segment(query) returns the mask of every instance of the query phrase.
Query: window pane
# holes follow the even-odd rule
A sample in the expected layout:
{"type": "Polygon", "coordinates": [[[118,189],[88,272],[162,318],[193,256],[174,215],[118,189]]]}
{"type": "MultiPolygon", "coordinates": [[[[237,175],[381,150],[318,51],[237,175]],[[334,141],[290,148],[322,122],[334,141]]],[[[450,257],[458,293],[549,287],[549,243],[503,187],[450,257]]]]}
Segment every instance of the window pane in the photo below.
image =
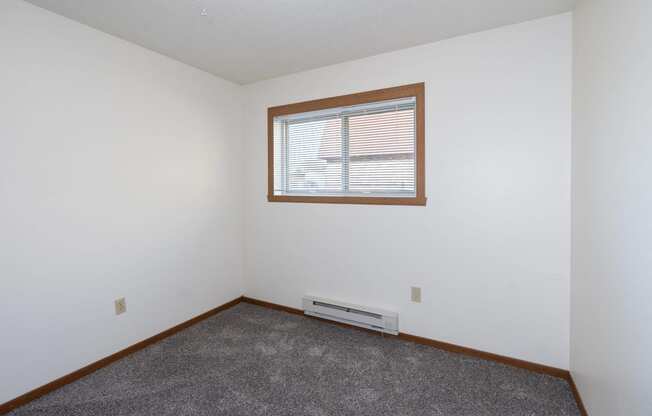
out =
{"type": "Polygon", "coordinates": [[[357,104],[352,106],[319,108],[313,111],[282,114],[273,118],[274,184],[274,195],[315,196],[374,196],[411,198],[416,196],[416,97],[404,97],[395,99],[357,104]]]}
{"type": "Polygon", "coordinates": [[[397,193],[404,192],[414,193],[415,189],[414,182],[414,171],[415,167],[413,158],[401,159],[364,160],[352,161],[350,165],[350,190],[356,192],[367,192],[380,191],[392,193],[397,192],[397,193]]]}
{"type": "Polygon", "coordinates": [[[404,110],[354,116],[349,117],[349,153],[350,157],[349,190],[353,192],[380,192],[399,193],[404,192],[415,193],[415,132],[414,109],[404,110]]]}
{"type": "Polygon", "coordinates": [[[341,141],[341,121],[338,117],[329,119],[312,121],[287,123],[287,153],[286,158],[287,192],[340,192],[342,188],[341,141]]]}

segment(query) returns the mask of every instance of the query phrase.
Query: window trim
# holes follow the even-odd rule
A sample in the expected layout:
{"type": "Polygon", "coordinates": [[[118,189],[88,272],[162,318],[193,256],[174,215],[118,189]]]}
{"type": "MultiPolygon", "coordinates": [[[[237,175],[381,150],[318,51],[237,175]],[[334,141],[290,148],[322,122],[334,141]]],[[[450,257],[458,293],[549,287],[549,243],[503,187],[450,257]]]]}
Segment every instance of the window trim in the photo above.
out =
{"type": "Polygon", "coordinates": [[[267,198],[269,202],[322,203],[349,204],[405,205],[425,206],[427,199],[425,195],[425,111],[424,106],[425,86],[424,82],[407,85],[321,99],[268,108],[268,193],[267,198]],[[416,97],[415,115],[416,152],[415,158],[416,166],[416,195],[412,197],[345,196],[322,196],[274,195],[274,132],[273,121],[275,117],[280,116],[339,107],[349,106],[409,97],[416,97]]]}

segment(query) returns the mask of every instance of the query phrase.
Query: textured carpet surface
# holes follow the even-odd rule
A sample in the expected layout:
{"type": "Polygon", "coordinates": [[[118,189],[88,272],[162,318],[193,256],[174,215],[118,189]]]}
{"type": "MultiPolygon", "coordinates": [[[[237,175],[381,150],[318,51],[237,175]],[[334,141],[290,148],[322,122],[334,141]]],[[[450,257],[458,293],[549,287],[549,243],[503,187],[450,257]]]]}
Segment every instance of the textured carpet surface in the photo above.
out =
{"type": "Polygon", "coordinates": [[[568,384],[560,379],[403,341],[351,329],[243,303],[98,371],[14,411],[10,415],[84,416],[239,415],[306,415],[310,416],[341,415],[533,416],[546,415],[562,416],[579,414],[568,384]]]}

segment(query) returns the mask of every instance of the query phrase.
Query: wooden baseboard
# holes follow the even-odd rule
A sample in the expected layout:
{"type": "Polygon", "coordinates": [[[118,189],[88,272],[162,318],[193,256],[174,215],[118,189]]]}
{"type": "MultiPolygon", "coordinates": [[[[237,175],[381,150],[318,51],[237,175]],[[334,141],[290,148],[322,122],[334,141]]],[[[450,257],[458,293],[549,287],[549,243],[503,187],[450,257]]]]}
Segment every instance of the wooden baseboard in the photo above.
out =
{"type": "MultiPolygon", "coordinates": [[[[300,309],[290,307],[269,302],[248,297],[244,296],[242,298],[242,302],[244,302],[268,308],[282,311],[293,314],[300,315],[304,315],[304,311],[300,309]]],[[[333,321],[333,323],[339,323],[334,321],[333,321]]]]}
{"type": "Polygon", "coordinates": [[[581,396],[577,387],[571,374],[569,372],[568,382],[570,386],[571,390],[576,401],[578,407],[582,416],[588,416],[588,413],[585,406],[584,405],[581,396]]]}
{"type": "Polygon", "coordinates": [[[234,306],[242,301],[242,296],[206,312],[160,333],[130,346],[124,349],[90,364],[82,368],[24,394],[14,399],[0,405],[0,415],[7,413],[40,397],[73,382],[131,354],[172,335],[218,313],[234,306]]]}
{"type": "Polygon", "coordinates": [[[403,333],[399,333],[398,337],[404,340],[430,346],[451,352],[457,353],[482,359],[497,362],[511,366],[564,379],[568,379],[569,375],[568,370],[558,368],[519,359],[483,351],[445,342],[430,339],[403,333]]]}
{"type": "MultiPolygon", "coordinates": [[[[582,416],[588,416],[576,386],[569,371],[562,369],[541,364],[518,359],[487,352],[453,344],[404,333],[399,333],[398,338],[403,340],[433,347],[447,351],[483,359],[492,361],[563,379],[568,382],[582,416]]],[[[256,305],[299,315],[304,315],[303,310],[247,297],[243,297],[242,301],[256,305]]],[[[371,331],[355,326],[305,315],[307,318],[316,319],[337,325],[378,334],[378,331],[371,331]]]]}

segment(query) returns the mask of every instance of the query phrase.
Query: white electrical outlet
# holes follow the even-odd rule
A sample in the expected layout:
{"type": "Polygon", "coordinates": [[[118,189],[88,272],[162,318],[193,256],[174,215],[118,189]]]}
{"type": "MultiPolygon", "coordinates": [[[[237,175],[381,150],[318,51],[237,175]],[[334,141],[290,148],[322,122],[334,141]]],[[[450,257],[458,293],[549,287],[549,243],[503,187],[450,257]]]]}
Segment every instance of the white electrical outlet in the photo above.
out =
{"type": "Polygon", "coordinates": [[[115,300],[115,315],[119,315],[126,312],[126,301],[124,297],[115,300]]]}
{"type": "Polygon", "coordinates": [[[417,303],[421,303],[421,288],[419,287],[411,287],[411,301],[417,303]]]}

